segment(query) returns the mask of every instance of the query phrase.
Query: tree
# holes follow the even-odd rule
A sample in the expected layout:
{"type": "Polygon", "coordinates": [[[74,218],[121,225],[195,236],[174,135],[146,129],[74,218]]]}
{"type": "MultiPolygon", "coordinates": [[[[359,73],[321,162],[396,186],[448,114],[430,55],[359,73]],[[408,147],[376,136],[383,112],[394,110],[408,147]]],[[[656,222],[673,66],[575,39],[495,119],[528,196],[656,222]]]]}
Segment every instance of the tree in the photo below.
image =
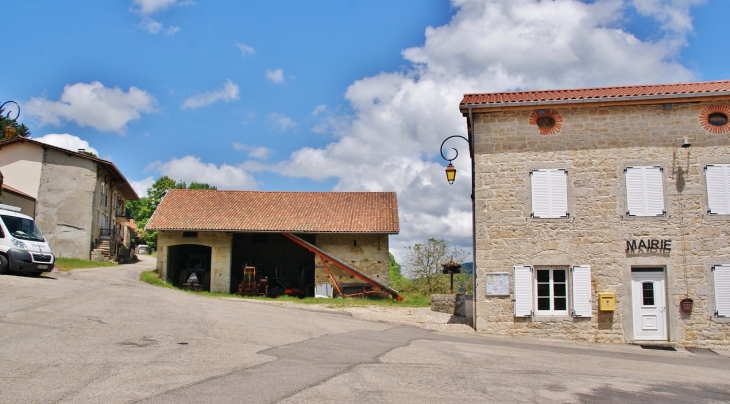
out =
{"type": "Polygon", "coordinates": [[[393,255],[389,253],[389,283],[391,288],[401,291],[407,288],[409,281],[408,279],[404,277],[401,271],[401,267],[396,261],[393,255]]]}
{"type": "Polygon", "coordinates": [[[147,189],[147,196],[135,201],[127,201],[127,208],[138,226],[137,235],[146,244],[152,249],[156,249],[157,231],[147,231],[143,230],[147,223],[169,189],[205,189],[214,190],[218,188],[205,183],[192,182],[188,188],[184,181],[177,181],[167,176],[163,176],[156,180],[151,187],[147,189]]]}
{"type": "Polygon", "coordinates": [[[445,293],[448,289],[446,278],[442,273],[442,268],[441,264],[451,260],[458,263],[463,262],[467,255],[465,250],[458,248],[450,248],[445,240],[441,239],[429,238],[423,243],[417,243],[412,246],[407,247],[406,258],[408,275],[422,286],[422,291],[429,294],[434,293],[445,293]]]}

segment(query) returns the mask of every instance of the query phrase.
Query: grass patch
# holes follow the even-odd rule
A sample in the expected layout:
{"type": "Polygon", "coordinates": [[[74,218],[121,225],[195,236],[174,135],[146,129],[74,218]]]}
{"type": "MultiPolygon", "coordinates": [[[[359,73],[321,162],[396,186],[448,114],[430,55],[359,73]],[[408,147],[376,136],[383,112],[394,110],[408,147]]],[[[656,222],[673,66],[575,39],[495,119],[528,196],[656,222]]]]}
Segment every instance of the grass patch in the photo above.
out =
{"type": "Polygon", "coordinates": [[[72,258],[66,258],[56,257],[54,267],[60,271],[70,271],[76,269],[97,268],[102,267],[117,266],[118,264],[112,262],[96,261],[87,260],[72,258]]]}
{"type": "Polygon", "coordinates": [[[139,280],[149,284],[173,289],[204,296],[216,298],[238,298],[250,300],[271,300],[295,303],[305,305],[323,305],[329,307],[391,306],[406,307],[428,307],[430,296],[426,296],[406,293],[401,295],[405,300],[398,302],[391,299],[343,298],[345,299],[336,298],[332,299],[312,298],[311,297],[302,299],[290,296],[281,296],[277,298],[271,298],[263,296],[241,296],[232,294],[217,292],[199,292],[184,290],[176,287],[169,283],[159,279],[159,275],[154,271],[144,271],[140,273],[139,280]]]}
{"type": "Polygon", "coordinates": [[[159,279],[159,275],[154,271],[144,271],[140,273],[139,280],[152,285],[164,287],[174,289],[178,289],[170,284],[164,281],[159,279]]]}

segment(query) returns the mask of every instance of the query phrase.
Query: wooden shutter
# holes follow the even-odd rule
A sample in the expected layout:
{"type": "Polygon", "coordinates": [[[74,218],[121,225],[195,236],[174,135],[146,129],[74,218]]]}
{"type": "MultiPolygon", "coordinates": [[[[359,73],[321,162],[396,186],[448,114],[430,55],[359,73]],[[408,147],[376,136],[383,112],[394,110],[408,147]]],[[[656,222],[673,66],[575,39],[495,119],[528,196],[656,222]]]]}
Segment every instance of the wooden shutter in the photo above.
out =
{"type": "Polygon", "coordinates": [[[533,312],[532,307],[533,294],[532,289],[533,282],[532,277],[532,267],[528,266],[514,266],[514,317],[531,317],[533,312]]]}
{"type": "Polygon", "coordinates": [[[531,170],[532,200],[532,217],[539,218],[555,218],[568,217],[567,206],[567,170],[563,169],[541,169],[541,170],[531,170]]]}
{"type": "Polygon", "coordinates": [[[573,316],[578,317],[592,317],[592,302],[591,279],[590,266],[586,265],[577,265],[572,267],[572,286],[573,316]]]}
{"type": "Polygon", "coordinates": [[[713,267],[716,310],[715,315],[718,317],[730,317],[730,265],[716,265],[713,267]]]}
{"type": "Polygon", "coordinates": [[[640,167],[626,167],[627,214],[630,216],[664,216],[662,172],[661,167],[655,166],[644,166],[640,167]]]}
{"type": "Polygon", "coordinates": [[[730,214],[730,165],[724,164],[720,165],[705,165],[708,201],[708,213],[718,215],[726,215],[730,214]]]}

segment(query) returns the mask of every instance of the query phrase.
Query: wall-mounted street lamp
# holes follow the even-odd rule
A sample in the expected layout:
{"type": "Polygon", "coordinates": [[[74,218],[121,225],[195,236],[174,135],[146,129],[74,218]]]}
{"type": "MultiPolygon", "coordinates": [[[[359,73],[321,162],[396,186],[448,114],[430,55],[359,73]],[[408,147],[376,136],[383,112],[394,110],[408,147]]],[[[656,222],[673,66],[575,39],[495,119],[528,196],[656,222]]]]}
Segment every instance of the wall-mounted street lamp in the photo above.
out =
{"type": "Polygon", "coordinates": [[[16,136],[16,130],[15,125],[19,116],[20,112],[20,108],[18,103],[14,101],[6,101],[0,105],[0,110],[4,110],[4,107],[8,104],[13,103],[17,108],[17,112],[15,118],[10,118],[11,112],[12,111],[8,111],[6,115],[6,119],[13,121],[13,124],[9,124],[5,126],[4,132],[4,136],[7,140],[16,136]]]}
{"type": "MultiPolygon", "coordinates": [[[[451,149],[455,151],[455,156],[449,160],[444,154],[443,149],[444,145],[449,139],[454,138],[460,138],[468,142],[470,141],[463,136],[457,135],[452,135],[454,136],[447,137],[442,143],[440,151],[443,159],[449,162],[449,163],[445,170],[447,180],[451,185],[455,180],[456,174],[456,170],[452,163],[458,156],[458,151],[455,147],[451,149]]],[[[471,143],[470,145],[470,153],[471,151],[471,143]]]]}

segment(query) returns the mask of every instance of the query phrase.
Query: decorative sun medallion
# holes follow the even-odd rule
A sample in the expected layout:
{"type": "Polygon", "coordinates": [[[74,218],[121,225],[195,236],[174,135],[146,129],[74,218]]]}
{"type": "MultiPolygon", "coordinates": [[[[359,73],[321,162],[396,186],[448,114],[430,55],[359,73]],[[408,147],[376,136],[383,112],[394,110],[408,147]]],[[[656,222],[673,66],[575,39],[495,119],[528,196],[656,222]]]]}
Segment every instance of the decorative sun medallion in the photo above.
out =
{"type": "Polygon", "coordinates": [[[538,130],[541,135],[549,135],[558,133],[562,127],[563,118],[558,111],[551,109],[546,109],[544,110],[540,109],[532,112],[529,119],[529,124],[537,126],[538,130]]]}
{"type": "Polygon", "coordinates": [[[730,106],[717,104],[708,106],[703,109],[699,117],[700,123],[705,130],[711,133],[718,134],[730,133],[730,123],[728,119],[730,115],[730,106]]]}

